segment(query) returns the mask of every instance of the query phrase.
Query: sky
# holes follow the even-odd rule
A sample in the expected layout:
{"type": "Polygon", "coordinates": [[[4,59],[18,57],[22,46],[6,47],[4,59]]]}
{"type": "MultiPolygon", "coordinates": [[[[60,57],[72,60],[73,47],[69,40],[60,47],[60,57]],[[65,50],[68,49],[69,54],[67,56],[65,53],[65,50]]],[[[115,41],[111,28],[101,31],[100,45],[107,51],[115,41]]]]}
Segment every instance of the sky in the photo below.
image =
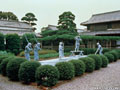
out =
{"type": "Polygon", "coordinates": [[[59,14],[60,16],[63,12],[70,11],[75,15],[75,21],[74,21],[76,24],[78,29],[83,29],[86,27],[81,26],[80,23],[85,21],[89,19],[94,14],[102,13],[107,12],[113,11],[120,10],[120,0],[0,0],[0,11],[3,11],[8,12],[8,11],[12,12],[21,20],[22,17],[25,16],[26,13],[30,12],[34,13],[37,19],[38,19],[36,27],[38,27],[37,28],[36,32],[40,32],[41,28],[43,27],[47,27],[49,25],[57,25],[59,18],[59,14]]]}

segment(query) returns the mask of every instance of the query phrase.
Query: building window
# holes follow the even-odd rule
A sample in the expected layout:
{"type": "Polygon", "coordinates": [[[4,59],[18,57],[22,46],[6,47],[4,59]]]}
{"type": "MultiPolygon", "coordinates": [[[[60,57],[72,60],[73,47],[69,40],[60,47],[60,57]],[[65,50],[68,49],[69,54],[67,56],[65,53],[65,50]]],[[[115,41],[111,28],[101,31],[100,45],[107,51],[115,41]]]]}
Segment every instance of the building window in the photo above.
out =
{"type": "Polygon", "coordinates": [[[112,24],[110,22],[107,26],[108,29],[111,29],[112,28],[112,24]]]}

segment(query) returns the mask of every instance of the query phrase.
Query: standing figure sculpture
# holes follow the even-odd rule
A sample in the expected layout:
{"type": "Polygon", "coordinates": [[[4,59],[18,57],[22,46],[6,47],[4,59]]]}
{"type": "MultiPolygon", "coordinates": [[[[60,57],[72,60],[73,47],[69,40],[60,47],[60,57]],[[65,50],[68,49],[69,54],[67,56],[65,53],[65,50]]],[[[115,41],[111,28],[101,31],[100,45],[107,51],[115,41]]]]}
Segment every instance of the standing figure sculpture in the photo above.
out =
{"type": "Polygon", "coordinates": [[[39,56],[38,51],[41,50],[40,45],[40,43],[37,43],[34,48],[34,60],[39,60],[39,56]]]}
{"type": "Polygon", "coordinates": [[[83,40],[79,37],[81,36],[76,36],[75,39],[76,40],[75,45],[75,51],[79,51],[80,43],[81,40],[83,40]]]}
{"type": "Polygon", "coordinates": [[[30,43],[29,42],[25,48],[25,58],[28,60],[30,60],[30,51],[32,51],[32,47],[30,46],[33,44],[30,43]]]}
{"type": "Polygon", "coordinates": [[[98,41],[97,45],[98,47],[95,53],[96,54],[99,52],[100,55],[102,55],[103,48],[102,47],[98,41]]]}
{"type": "Polygon", "coordinates": [[[59,59],[62,59],[60,58],[64,57],[64,44],[65,43],[61,42],[59,44],[59,59]]]}

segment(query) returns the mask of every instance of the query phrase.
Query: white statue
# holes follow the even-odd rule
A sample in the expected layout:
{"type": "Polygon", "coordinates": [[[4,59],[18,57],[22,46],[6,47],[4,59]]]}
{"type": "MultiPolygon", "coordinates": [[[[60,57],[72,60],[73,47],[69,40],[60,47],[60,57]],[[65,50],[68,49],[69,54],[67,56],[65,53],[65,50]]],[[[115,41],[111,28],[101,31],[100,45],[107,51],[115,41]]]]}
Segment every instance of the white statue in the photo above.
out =
{"type": "Polygon", "coordinates": [[[79,51],[80,43],[81,40],[83,40],[79,37],[81,36],[76,36],[75,39],[76,40],[75,45],[75,51],[79,51]]]}
{"type": "Polygon", "coordinates": [[[37,43],[34,48],[34,60],[39,60],[39,55],[38,51],[41,50],[40,45],[40,43],[37,43]]]}
{"type": "Polygon", "coordinates": [[[64,57],[64,44],[65,43],[61,42],[59,44],[59,58],[62,59],[60,58],[64,57]]]}
{"type": "Polygon", "coordinates": [[[102,55],[103,48],[102,47],[98,41],[97,45],[98,47],[95,53],[96,54],[99,52],[100,55],[102,55]]]}
{"type": "Polygon", "coordinates": [[[29,42],[25,48],[25,58],[28,60],[30,60],[30,51],[32,51],[32,46],[31,45],[33,44],[30,43],[29,42]]]}

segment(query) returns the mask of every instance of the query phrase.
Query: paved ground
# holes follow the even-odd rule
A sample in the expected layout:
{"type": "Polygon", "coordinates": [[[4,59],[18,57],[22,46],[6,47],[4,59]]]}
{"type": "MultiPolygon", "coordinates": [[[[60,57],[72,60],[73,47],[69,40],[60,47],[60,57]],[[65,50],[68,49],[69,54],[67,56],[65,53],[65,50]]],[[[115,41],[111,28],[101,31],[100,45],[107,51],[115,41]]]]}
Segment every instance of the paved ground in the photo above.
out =
{"type": "Polygon", "coordinates": [[[0,90],[41,90],[36,88],[36,87],[28,85],[24,85],[19,82],[14,82],[7,80],[9,79],[0,75],[0,90]]]}
{"type": "MultiPolygon", "coordinates": [[[[78,77],[76,78],[67,83],[61,85],[54,89],[52,90],[120,90],[120,60],[114,63],[110,64],[109,65],[107,68],[103,68],[97,71],[94,71],[93,73],[82,75],[84,76],[78,77]]],[[[12,82],[8,80],[9,79],[0,75],[0,90],[41,90],[36,88],[36,87],[28,85],[24,85],[19,82],[12,82]]]]}
{"type": "Polygon", "coordinates": [[[64,83],[66,84],[61,85],[54,89],[52,90],[120,90],[120,60],[114,63],[110,64],[109,65],[107,68],[103,68],[97,71],[92,72],[94,73],[84,75],[80,77],[74,78],[76,79],[71,81],[73,82],[64,83]]]}

